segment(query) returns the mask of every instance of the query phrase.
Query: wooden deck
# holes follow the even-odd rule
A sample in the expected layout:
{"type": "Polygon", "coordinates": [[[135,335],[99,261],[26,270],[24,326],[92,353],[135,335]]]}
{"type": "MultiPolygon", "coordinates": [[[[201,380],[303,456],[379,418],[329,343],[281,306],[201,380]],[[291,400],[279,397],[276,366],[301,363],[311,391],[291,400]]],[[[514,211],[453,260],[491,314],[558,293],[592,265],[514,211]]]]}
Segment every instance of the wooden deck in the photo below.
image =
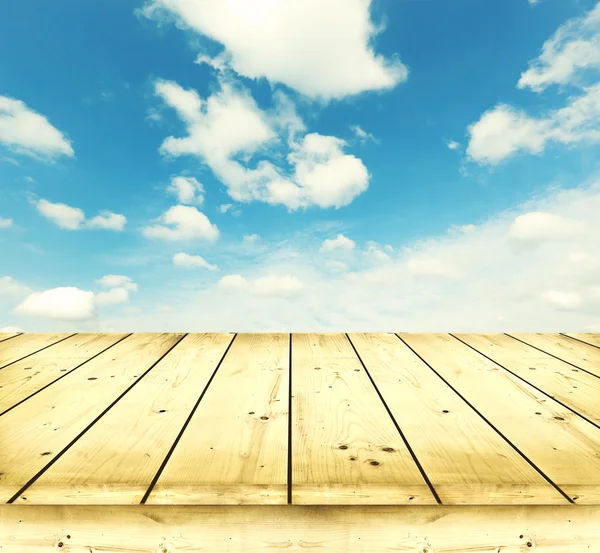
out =
{"type": "Polygon", "coordinates": [[[350,551],[349,535],[359,531],[357,550],[467,551],[600,551],[600,334],[410,334],[402,333],[302,334],[0,334],[0,502],[0,548],[4,551],[46,551],[48,543],[65,551],[162,551],[261,551],[259,526],[271,517],[276,528],[287,523],[288,537],[279,536],[276,547],[302,551],[302,520],[338,521],[336,538],[326,537],[328,550],[350,551]],[[228,530],[239,544],[218,545],[215,535],[201,547],[156,537],[151,546],[128,549],[120,544],[78,544],[45,526],[67,519],[86,535],[112,512],[150,539],[153,529],[140,530],[140,515],[169,522],[171,529],[186,524],[183,513],[201,515],[204,525],[217,524],[215,516],[236,518],[228,530]],[[449,515],[487,529],[488,540],[460,541],[450,550],[447,530],[444,550],[430,541],[445,523],[435,521],[449,515]],[[400,549],[398,532],[401,525],[418,532],[400,549]],[[531,532],[506,536],[525,519],[531,532]],[[534,525],[546,534],[546,541],[530,536],[534,525]],[[369,537],[379,523],[379,537],[368,549],[369,537]],[[17,536],[33,536],[33,524],[47,541],[17,536]],[[419,529],[428,528],[429,538],[417,537],[419,529]],[[555,535],[562,527],[572,541],[555,535]]]}

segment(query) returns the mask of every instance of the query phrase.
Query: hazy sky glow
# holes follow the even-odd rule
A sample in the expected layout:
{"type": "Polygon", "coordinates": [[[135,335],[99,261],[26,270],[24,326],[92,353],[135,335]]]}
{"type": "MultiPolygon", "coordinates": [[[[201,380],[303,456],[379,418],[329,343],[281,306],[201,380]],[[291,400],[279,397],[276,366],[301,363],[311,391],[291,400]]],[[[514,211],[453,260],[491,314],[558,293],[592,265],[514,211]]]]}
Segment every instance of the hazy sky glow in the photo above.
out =
{"type": "Polygon", "coordinates": [[[593,0],[458,0],[352,0],[254,1],[126,0],[42,2],[23,0],[1,9],[0,32],[6,47],[0,66],[0,330],[47,331],[600,331],[600,3],[593,0]]]}

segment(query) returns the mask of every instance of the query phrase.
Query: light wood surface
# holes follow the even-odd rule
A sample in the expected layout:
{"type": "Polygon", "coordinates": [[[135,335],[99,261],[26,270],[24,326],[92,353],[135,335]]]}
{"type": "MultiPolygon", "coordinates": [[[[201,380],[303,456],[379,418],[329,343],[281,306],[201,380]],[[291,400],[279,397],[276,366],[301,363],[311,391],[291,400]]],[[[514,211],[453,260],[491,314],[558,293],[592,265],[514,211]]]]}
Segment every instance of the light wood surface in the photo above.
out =
{"type": "Polygon", "coordinates": [[[436,504],[435,499],[377,393],[344,334],[294,334],[292,338],[292,449],[294,462],[292,469],[292,503],[298,504],[436,504]]]}
{"type": "Polygon", "coordinates": [[[504,439],[439,378],[436,374],[393,334],[355,333],[348,335],[386,403],[421,463],[433,486],[444,504],[492,504],[497,503],[568,504],[567,500],[522,458],[504,439]]]}
{"type": "Polygon", "coordinates": [[[600,348],[600,333],[565,333],[564,335],[586,343],[594,346],[600,348]]]}
{"type": "Polygon", "coordinates": [[[0,342],[0,369],[20,359],[28,356],[34,353],[73,335],[74,334],[60,333],[51,334],[41,333],[37,334],[34,333],[30,334],[23,334],[2,342],[0,342]]]}
{"type": "Polygon", "coordinates": [[[91,358],[109,348],[127,335],[123,334],[86,334],[82,333],[73,336],[22,360],[13,363],[3,369],[0,376],[0,415],[27,398],[83,364],[91,358]]]}
{"type": "Polygon", "coordinates": [[[574,366],[574,368],[579,368],[600,378],[600,349],[563,336],[559,334],[525,333],[515,333],[509,335],[515,338],[527,343],[574,366]]]}
{"type": "Polygon", "coordinates": [[[0,333],[0,342],[4,341],[19,335],[20,334],[22,334],[19,332],[3,332],[5,333],[0,333]]]}
{"type": "Polygon", "coordinates": [[[67,504],[113,507],[146,503],[145,507],[209,505],[216,507],[291,504],[312,506],[341,505],[455,506],[546,505],[571,508],[569,503],[600,506],[600,430],[591,420],[598,417],[599,348],[564,335],[520,334],[532,343],[506,335],[467,335],[368,333],[286,334],[24,334],[0,341],[0,358],[9,361],[0,371],[0,500],[13,508],[67,504]]]}
{"type": "Polygon", "coordinates": [[[289,334],[243,334],[236,336],[227,355],[212,380],[147,500],[147,504],[283,504],[287,502],[289,339],[289,334]]]}
{"type": "Polygon", "coordinates": [[[501,334],[475,335],[471,334],[455,334],[455,336],[486,356],[491,358],[505,368],[560,402],[570,407],[595,424],[600,425],[600,379],[508,336],[501,334]]]}
{"type": "Polygon", "coordinates": [[[27,498],[27,503],[64,504],[138,504],[142,499],[154,477],[231,341],[232,337],[225,334],[189,334],[168,354],[134,388],[63,455],[60,459],[23,493],[27,498]]]}
{"type": "Polygon", "coordinates": [[[577,504],[595,504],[600,502],[600,430],[537,390],[471,349],[466,345],[447,334],[403,334],[399,336],[504,435],[545,474],[577,504]]]}
{"type": "MultiPolygon", "coordinates": [[[[84,431],[155,363],[175,345],[182,335],[172,334],[140,334],[130,336],[106,352],[2,416],[0,422],[0,500],[8,501],[33,477],[84,431]]],[[[21,499],[26,501],[26,494],[21,494],[21,499]]]]}
{"type": "Polygon", "coordinates": [[[337,553],[359,552],[366,553],[392,552],[399,553],[594,553],[600,550],[600,506],[438,506],[216,506],[41,506],[2,505],[0,509],[0,551],[23,553],[41,553],[61,551],[72,553],[227,553],[284,551],[289,552],[323,551],[337,553]]]}

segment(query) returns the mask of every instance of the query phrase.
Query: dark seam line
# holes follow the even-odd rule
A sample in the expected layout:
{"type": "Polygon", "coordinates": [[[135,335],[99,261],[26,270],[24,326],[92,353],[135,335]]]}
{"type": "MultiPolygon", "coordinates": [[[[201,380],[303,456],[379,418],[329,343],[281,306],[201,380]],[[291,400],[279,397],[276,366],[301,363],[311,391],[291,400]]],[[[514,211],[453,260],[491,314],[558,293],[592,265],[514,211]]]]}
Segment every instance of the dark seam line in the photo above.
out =
{"type": "Polygon", "coordinates": [[[292,504],[292,333],[289,334],[289,381],[288,386],[289,390],[288,399],[288,458],[287,477],[288,481],[287,492],[287,501],[288,505],[292,504]]]}
{"type": "Polygon", "coordinates": [[[408,450],[420,473],[430,490],[436,501],[439,505],[443,505],[442,501],[431,482],[422,466],[401,429],[398,423],[393,415],[379,390],[376,385],[367,368],[350,338],[347,332],[345,335],[372,384],[395,426],[408,450]]]}
{"type": "Polygon", "coordinates": [[[21,333],[16,333],[15,335],[7,337],[8,338],[0,339],[0,343],[5,342],[11,339],[15,338],[24,334],[25,333],[19,332],[21,333]]]}
{"type": "Polygon", "coordinates": [[[395,335],[422,361],[451,389],[493,429],[537,472],[570,503],[575,504],[573,500],[557,485],[544,473],[518,448],[497,428],[478,410],[455,388],[406,342],[397,334],[395,335]]]}
{"type": "Polygon", "coordinates": [[[187,334],[185,334],[154,363],[131,385],[122,393],[97,417],[81,432],[56,456],[35,475],[17,492],[6,502],[8,503],[13,503],[18,497],[53,465],[60,458],[99,420],[115,405],[141,380],[184,339],[187,334]]]}
{"type": "Polygon", "coordinates": [[[174,451],[185,431],[196,411],[200,403],[216,374],[238,334],[235,333],[213,372],[202,392],[200,396],[196,402],[184,424],[160,466],[157,472],[153,478],[148,488],[140,501],[140,505],[145,503],[161,475],[174,451]]]}
{"type": "Polygon", "coordinates": [[[600,346],[587,342],[578,338],[573,337],[563,333],[559,333],[560,335],[572,340],[574,340],[584,344],[595,348],[600,349],[600,346]]]}
{"type": "Polygon", "coordinates": [[[525,379],[499,363],[490,357],[476,349],[476,348],[461,340],[457,337],[449,333],[451,336],[470,348],[485,358],[491,361],[514,376],[535,389],[571,411],[599,429],[600,429],[600,425],[599,425],[567,405],[560,400],[525,379]]]}
{"type": "Polygon", "coordinates": [[[570,365],[597,378],[600,378],[600,376],[590,372],[587,370],[581,367],[563,359],[542,349],[516,337],[507,333],[504,333],[505,335],[518,341],[539,351],[560,361],[570,365]]]}
{"type": "Polygon", "coordinates": [[[73,372],[100,355],[121,342],[126,338],[132,335],[134,333],[130,333],[125,336],[98,353],[88,359],[79,365],[70,370],[51,382],[47,384],[43,387],[21,400],[4,411],[0,413],[0,417],[1,416],[7,413],[21,404],[60,380],[73,372]]]}
{"type": "Polygon", "coordinates": [[[33,352],[13,361],[4,365],[0,367],[0,369],[2,369],[13,364],[18,362],[42,351],[59,343],[72,337],[77,335],[79,333],[75,333],[73,334],[68,336],[41,348],[40,349],[33,352]]]}

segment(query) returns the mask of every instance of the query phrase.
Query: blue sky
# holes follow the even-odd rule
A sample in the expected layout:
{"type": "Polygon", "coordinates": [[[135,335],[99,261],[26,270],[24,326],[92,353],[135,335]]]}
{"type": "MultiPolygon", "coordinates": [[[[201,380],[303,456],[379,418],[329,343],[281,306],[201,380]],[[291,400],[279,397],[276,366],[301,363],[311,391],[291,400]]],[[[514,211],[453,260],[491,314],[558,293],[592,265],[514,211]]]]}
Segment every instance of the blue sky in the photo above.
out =
{"type": "Polygon", "coordinates": [[[312,0],[289,2],[225,0],[221,2],[172,0],[35,3],[25,0],[3,8],[0,31],[5,54],[0,65],[0,328],[30,331],[293,331],[312,330],[437,331],[600,330],[600,194],[598,174],[600,156],[600,3],[584,0],[454,0],[312,0]]]}

